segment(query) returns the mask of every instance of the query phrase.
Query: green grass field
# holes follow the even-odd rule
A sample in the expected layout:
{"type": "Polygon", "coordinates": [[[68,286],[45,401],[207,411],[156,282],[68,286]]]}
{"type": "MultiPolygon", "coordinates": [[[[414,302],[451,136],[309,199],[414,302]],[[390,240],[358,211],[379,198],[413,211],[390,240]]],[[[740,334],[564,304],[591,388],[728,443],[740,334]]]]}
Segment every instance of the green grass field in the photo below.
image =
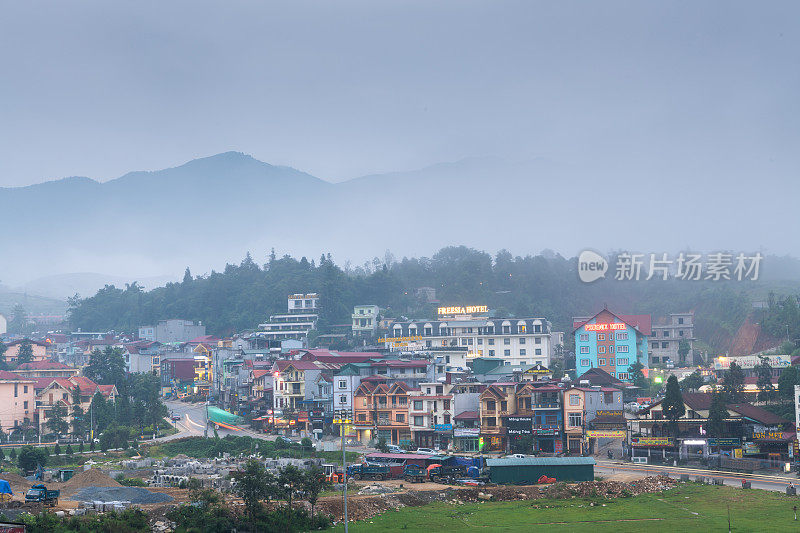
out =
{"type": "MultiPolygon", "coordinates": [[[[364,522],[351,523],[348,530],[352,533],[371,532],[426,532],[446,531],[452,533],[467,531],[546,531],[639,532],[667,531],[684,533],[696,531],[707,533],[728,530],[728,508],[730,508],[731,530],[737,532],[800,531],[800,521],[794,521],[793,506],[800,505],[800,498],[766,491],[707,486],[692,483],[682,485],[659,494],[650,494],[627,498],[603,499],[539,500],[458,504],[435,503],[427,506],[391,511],[364,522]]],[[[334,531],[344,531],[343,526],[339,525],[334,531]]]]}

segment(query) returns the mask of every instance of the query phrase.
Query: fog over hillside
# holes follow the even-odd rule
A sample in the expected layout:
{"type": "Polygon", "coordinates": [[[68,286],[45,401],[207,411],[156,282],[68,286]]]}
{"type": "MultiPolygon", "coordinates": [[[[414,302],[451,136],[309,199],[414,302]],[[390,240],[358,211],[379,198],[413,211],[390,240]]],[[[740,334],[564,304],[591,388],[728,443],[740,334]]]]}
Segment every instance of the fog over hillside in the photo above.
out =
{"type": "Polygon", "coordinates": [[[592,169],[541,158],[514,162],[496,157],[471,158],[412,171],[366,176],[334,184],[295,169],[267,164],[239,152],[227,152],[156,172],[136,172],[102,183],[85,178],[69,178],[26,187],[0,189],[0,209],[8,219],[22,222],[0,236],[0,246],[12,260],[0,265],[0,277],[6,284],[19,286],[41,277],[82,272],[100,272],[113,277],[176,279],[187,265],[196,273],[217,269],[249,252],[262,263],[269,250],[311,257],[330,252],[337,262],[359,264],[389,250],[397,257],[428,255],[446,245],[461,244],[492,252],[505,248],[521,256],[550,248],[570,258],[586,247],[604,251],[676,252],[682,249],[800,254],[798,243],[774,228],[797,228],[797,216],[791,204],[800,194],[800,182],[784,183],[782,176],[763,176],[743,204],[739,188],[726,186],[723,177],[698,181],[686,173],[646,180],[599,167],[592,169]],[[786,194],[773,194],[780,187],[786,194]]]}

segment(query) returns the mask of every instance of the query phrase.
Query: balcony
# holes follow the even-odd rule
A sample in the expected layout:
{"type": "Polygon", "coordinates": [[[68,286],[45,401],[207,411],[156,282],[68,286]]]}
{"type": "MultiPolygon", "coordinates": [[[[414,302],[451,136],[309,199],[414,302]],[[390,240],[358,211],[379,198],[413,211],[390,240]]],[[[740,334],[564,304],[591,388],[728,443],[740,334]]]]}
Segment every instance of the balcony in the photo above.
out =
{"type": "Polygon", "coordinates": [[[561,409],[561,404],[557,401],[537,401],[534,405],[534,409],[561,409]]]}
{"type": "Polygon", "coordinates": [[[506,435],[507,431],[506,427],[500,426],[485,426],[481,425],[480,431],[482,434],[493,435],[506,435]]]}

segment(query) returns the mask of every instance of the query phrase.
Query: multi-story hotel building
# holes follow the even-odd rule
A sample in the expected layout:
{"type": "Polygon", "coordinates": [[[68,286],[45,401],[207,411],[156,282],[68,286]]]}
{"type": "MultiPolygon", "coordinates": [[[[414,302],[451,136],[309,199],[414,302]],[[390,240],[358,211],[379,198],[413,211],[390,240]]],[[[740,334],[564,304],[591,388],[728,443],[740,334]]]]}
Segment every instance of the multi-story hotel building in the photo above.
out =
{"type": "Polygon", "coordinates": [[[680,361],[679,348],[681,341],[686,341],[690,347],[685,361],[691,364],[693,360],[694,324],[694,311],[682,313],[673,313],[656,321],[652,326],[652,335],[650,339],[650,361],[654,364],[665,363],[669,360],[676,363],[680,361]]]}
{"type": "Polygon", "coordinates": [[[592,368],[600,368],[619,380],[630,381],[630,366],[638,362],[648,368],[648,338],[651,332],[650,315],[617,315],[605,309],[591,317],[577,317],[573,319],[574,330],[577,374],[579,377],[592,368]]]}
{"type": "Polygon", "coordinates": [[[420,349],[430,348],[455,347],[466,348],[468,357],[495,357],[503,359],[504,363],[510,365],[525,364],[549,366],[553,350],[551,325],[545,318],[488,318],[488,310],[485,306],[439,308],[438,320],[395,321],[390,328],[391,336],[382,340],[387,348],[394,350],[401,350],[405,347],[420,349]]]}
{"type": "Polygon", "coordinates": [[[308,294],[294,294],[288,296],[287,303],[288,310],[287,314],[270,315],[268,322],[257,325],[259,329],[254,335],[264,339],[270,343],[274,343],[286,340],[296,340],[306,342],[309,331],[316,328],[319,308],[319,296],[315,293],[308,294]]]}

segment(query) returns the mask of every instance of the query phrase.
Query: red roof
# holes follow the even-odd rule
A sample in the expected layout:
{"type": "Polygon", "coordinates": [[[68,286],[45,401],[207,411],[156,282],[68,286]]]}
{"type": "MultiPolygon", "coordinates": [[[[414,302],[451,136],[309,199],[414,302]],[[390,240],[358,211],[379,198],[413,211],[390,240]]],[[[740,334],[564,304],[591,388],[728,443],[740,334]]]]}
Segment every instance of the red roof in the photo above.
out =
{"type": "Polygon", "coordinates": [[[651,319],[651,315],[619,315],[608,310],[608,309],[604,309],[593,316],[586,321],[577,321],[573,322],[573,329],[577,330],[585,324],[589,322],[598,315],[605,312],[609,313],[641,332],[644,336],[649,336],[652,334],[651,319]]]}
{"type": "Polygon", "coordinates": [[[19,370],[46,370],[69,369],[73,369],[66,365],[56,361],[48,360],[44,360],[42,361],[30,362],[21,364],[16,368],[19,370]]]}
{"type": "Polygon", "coordinates": [[[467,420],[478,419],[479,415],[478,411],[465,411],[456,415],[455,415],[454,419],[459,420],[467,420]]]}
{"type": "Polygon", "coordinates": [[[376,367],[403,368],[424,367],[428,366],[429,362],[424,360],[412,360],[408,361],[398,360],[384,360],[380,361],[372,362],[371,366],[376,367]]]}
{"type": "Polygon", "coordinates": [[[261,377],[270,373],[270,369],[256,369],[254,370],[253,371],[253,375],[254,379],[256,379],[261,378],[261,377]]]}
{"type": "Polygon", "coordinates": [[[281,372],[290,365],[298,370],[316,370],[320,368],[314,362],[306,361],[279,360],[274,363],[273,368],[281,372]]]}
{"type": "Polygon", "coordinates": [[[14,346],[18,344],[20,344],[24,341],[28,340],[31,344],[46,347],[51,345],[48,343],[36,340],[28,339],[20,339],[18,340],[17,340],[6,343],[6,346],[14,346]]]}
{"type": "Polygon", "coordinates": [[[0,370],[0,380],[6,380],[4,381],[13,380],[30,380],[30,378],[25,378],[17,374],[7,371],[0,370]]]}
{"type": "Polygon", "coordinates": [[[199,336],[194,339],[190,340],[187,344],[208,344],[208,343],[216,345],[221,339],[215,336],[211,335],[205,335],[203,336],[199,336]]]}
{"type": "Polygon", "coordinates": [[[35,390],[42,390],[51,384],[57,378],[50,377],[45,378],[33,378],[35,382],[34,387],[35,390]]]}

